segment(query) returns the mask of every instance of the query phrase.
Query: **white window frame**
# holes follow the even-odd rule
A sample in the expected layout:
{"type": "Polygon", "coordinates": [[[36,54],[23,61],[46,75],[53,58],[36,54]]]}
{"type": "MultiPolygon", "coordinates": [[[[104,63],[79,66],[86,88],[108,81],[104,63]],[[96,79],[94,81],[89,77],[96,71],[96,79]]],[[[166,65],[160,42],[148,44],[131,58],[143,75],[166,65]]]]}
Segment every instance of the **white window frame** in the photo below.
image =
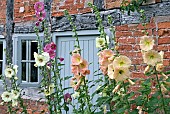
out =
{"type": "MultiPolygon", "coordinates": [[[[2,76],[4,76],[5,67],[6,55],[4,50],[6,49],[6,43],[5,39],[3,35],[0,35],[0,41],[4,42],[3,43],[3,58],[2,63],[3,61],[2,68],[2,76]]],[[[2,80],[0,80],[0,85],[2,82],[2,80]]]]}
{"type": "MultiPolygon", "coordinates": [[[[21,55],[22,51],[21,53],[22,43],[21,45],[22,41],[21,43],[22,40],[26,40],[30,41],[28,40],[33,40],[33,41],[37,39],[37,37],[35,33],[29,33],[27,34],[15,34],[13,37],[14,44],[13,46],[13,50],[14,64],[17,64],[18,66],[18,75],[17,73],[18,77],[18,83],[19,83],[21,87],[38,87],[41,81],[42,77],[40,75],[40,71],[38,68],[38,82],[32,82],[22,81],[22,76],[21,67],[22,69],[21,63],[22,59],[21,55]]],[[[41,33],[39,34],[41,39],[43,39],[43,34],[41,33]]]]}

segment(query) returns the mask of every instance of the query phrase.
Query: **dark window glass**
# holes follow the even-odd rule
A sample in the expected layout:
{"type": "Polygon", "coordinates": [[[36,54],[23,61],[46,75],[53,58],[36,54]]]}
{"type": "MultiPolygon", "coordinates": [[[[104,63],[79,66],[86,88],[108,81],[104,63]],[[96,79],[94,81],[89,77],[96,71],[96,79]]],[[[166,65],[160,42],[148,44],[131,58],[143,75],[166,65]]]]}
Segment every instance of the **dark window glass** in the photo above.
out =
{"type": "Polygon", "coordinates": [[[22,64],[22,80],[25,81],[26,81],[26,63],[24,61],[22,64]]]}
{"type": "Polygon", "coordinates": [[[33,65],[36,63],[31,63],[31,70],[30,68],[31,72],[31,75],[30,73],[31,79],[30,81],[33,82],[38,82],[38,68],[33,65]]]}
{"type": "Polygon", "coordinates": [[[22,41],[22,54],[21,52],[22,56],[22,60],[26,60],[26,41],[22,41]]]}
{"type": "MultiPolygon", "coordinates": [[[[2,67],[3,63],[1,61],[0,63],[0,75],[2,75],[2,67]]],[[[1,80],[1,76],[0,78],[1,80]]]]}
{"type": "Polygon", "coordinates": [[[3,42],[0,42],[0,60],[3,60],[3,42]]]}
{"type": "Polygon", "coordinates": [[[31,60],[35,60],[34,57],[34,52],[37,52],[38,54],[38,48],[37,50],[38,43],[34,41],[32,41],[31,44],[31,60]]]}

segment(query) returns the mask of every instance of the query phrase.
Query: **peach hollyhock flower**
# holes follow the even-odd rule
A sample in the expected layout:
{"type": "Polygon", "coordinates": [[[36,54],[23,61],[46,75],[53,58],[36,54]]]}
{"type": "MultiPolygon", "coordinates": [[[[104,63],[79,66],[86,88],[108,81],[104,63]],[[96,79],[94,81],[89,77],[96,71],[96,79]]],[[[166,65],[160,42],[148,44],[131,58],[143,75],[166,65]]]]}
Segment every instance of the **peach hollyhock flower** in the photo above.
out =
{"type": "Polygon", "coordinates": [[[144,58],[144,63],[148,64],[149,65],[155,66],[158,62],[161,62],[161,56],[157,51],[153,50],[148,50],[150,51],[145,52],[143,58],[144,56],[143,60],[144,58]]]}
{"type": "Polygon", "coordinates": [[[101,53],[100,51],[99,57],[99,61],[100,65],[108,66],[112,61],[113,60],[113,56],[114,54],[112,50],[105,49],[105,51],[104,49],[101,53]]]}
{"type": "Polygon", "coordinates": [[[149,51],[149,50],[153,49],[154,41],[154,39],[149,37],[150,36],[143,36],[140,41],[140,48],[145,51],[149,51]]]}
{"type": "Polygon", "coordinates": [[[105,76],[107,73],[107,71],[108,67],[106,66],[102,66],[101,64],[100,69],[105,76]]]}
{"type": "Polygon", "coordinates": [[[113,62],[113,67],[125,67],[129,68],[131,65],[131,61],[127,56],[121,55],[120,56],[115,58],[113,62]]]}
{"type": "Polygon", "coordinates": [[[119,81],[123,81],[130,77],[131,74],[128,68],[126,67],[118,67],[114,68],[114,79],[118,82],[119,81]]]}
{"type": "Polygon", "coordinates": [[[71,71],[74,75],[78,75],[79,73],[79,66],[73,65],[71,65],[71,71]]]}
{"type": "Polygon", "coordinates": [[[82,76],[78,75],[74,75],[74,76],[70,81],[70,83],[71,87],[76,88],[76,85],[80,85],[81,80],[82,76]]]}
{"type": "Polygon", "coordinates": [[[113,64],[109,64],[108,67],[108,72],[107,73],[110,79],[114,79],[114,69],[113,64]]]}
{"type": "Polygon", "coordinates": [[[117,92],[120,88],[120,84],[119,84],[113,89],[112,93],[113,93],[117,92]]]}
{"type": "Polygon", "coordinates": [[[80,54],[74,53],[73,53],[71,60],[72,61],[72,65],[81,65],[79,64],[83,62],[82,56],[81,58],[80,54]]]}
{"type": "Polygon", "coordinates": [[[148,72],[150,68],[149,64],[146,68],[145,66],[144,74],[148,72]]]}
{"type": "Polygon", "coordinates": [[[156,66],[156,70],[160,72],[164,69],[164,65],[162,63],[158,63],[156,66]]]}

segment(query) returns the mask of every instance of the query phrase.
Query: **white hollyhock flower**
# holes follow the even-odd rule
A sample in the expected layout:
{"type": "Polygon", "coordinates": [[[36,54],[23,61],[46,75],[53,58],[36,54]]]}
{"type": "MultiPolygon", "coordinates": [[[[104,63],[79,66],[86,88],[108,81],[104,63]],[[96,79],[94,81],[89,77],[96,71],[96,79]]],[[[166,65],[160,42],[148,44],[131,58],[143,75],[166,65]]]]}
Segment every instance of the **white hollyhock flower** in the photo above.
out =
{"type": "Polygon", "coordinates": [[[141,50],[148,51],[152,49],[153,49],[154,42],[153,38],[151,38],[148,36],[143,36],[140,41],[140,46],[141,50]]]}
{"type": "Polygon", "coordinates": [[[79,97],[80,93],[81,92],[74,92],[76,93],[72,94],[72,96],[74,99],[78,97],[79,97]]]}
{"type": "Polygon", "coordinates": [[[49,53],[45,52],[44,52],[40,55],[35,52],[34,51],[34,55],[35,61],[37,66],[44,66],[50,59],[49,53]]]}
{"type": "Polygon", "coordinates": [[[18,70],[18,66],[16,65],[14,65],[13,68],[16,74],[17,74],[18,70]]]}
{"type": "Polygon", "coordinates": [[[18,105],[18,101],[16,100],[12,100],[12,107],[14,107],[18,105]]]}
{"type": "Polygon", "coordinates": [[[10,102],[12,100],[11,93],[10,93],[6,91],[4,92],[3,92],[1,96],[3,101],[6,102],[10,102]]]}
{"type": "MultiPolygon", "coordinates": [[[[96,47],[98,48],[102,48],[105,44],[106,43],[105,38],[101,38],[97,37],[96,40],[96,47]]],[[[106,36],[107,44],[109,44],[109,36],[106,36]]]]}
{"type": "Polygon", "coordinates": [[[21,93],[15,90],[12,90],[11,97],[12,95],[12,99],[16,99],[14,100],[18,99],[18,98],[20,94],[21,93]]]}
{"type": "Polygon", "coordinates": [[[8,67],[5,69],[5,76],[9,78],[10,78],[15,74],[13,69],[12,69],[8,67]]]}

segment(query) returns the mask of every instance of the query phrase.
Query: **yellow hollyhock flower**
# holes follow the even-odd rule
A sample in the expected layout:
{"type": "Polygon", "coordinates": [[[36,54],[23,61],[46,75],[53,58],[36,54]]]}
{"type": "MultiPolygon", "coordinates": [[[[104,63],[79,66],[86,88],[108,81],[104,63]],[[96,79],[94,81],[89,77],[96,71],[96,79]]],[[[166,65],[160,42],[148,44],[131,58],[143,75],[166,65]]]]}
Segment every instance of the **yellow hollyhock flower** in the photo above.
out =
{"type": "Polygon", "coordinates": [[[150,51],[145,52],[143,58],[144,56],[143,60],[144,58],[144,63],[148,64],[149,65],[155,66],[157,63],[161,62],[161,56],[157,51],[153,50],[148,50],[150,51]]]}
{"type": "Polygon", "coordinates": [[[115,58],[113,62],[113,66],[114,68],[117,67],[125,67],[129,68],[131,65],[131,61],[127,56],[121,55],[120,56],[115,58]]]}
{"type": "Polygon", "coordinates": [[[140,41],[140,46],[141,50],[148,51],[152,49],[153,49],[154,41],[154,39],[149,37],[150,36],[143,36],[140,41]]]}

